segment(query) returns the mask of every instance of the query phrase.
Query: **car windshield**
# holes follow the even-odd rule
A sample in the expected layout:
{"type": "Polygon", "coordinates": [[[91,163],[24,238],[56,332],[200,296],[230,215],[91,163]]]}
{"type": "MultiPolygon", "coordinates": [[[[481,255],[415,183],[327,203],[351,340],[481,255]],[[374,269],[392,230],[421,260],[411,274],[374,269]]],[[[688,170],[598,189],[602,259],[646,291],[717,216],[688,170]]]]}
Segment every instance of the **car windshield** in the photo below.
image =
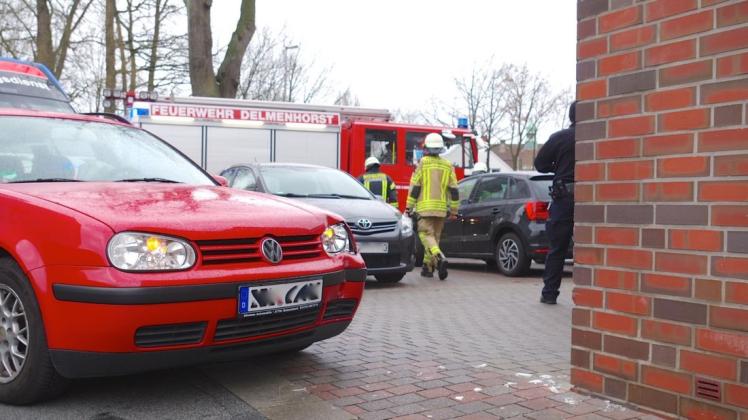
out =
{"type": "Polygon", "coordinates": [[[0,124],[0,183],[24,182],[113,181],[176,182],[199,185],[215,185],[213,181],[194,164],[165,143],[143,130],[113,124],[52,118],[1,116],[0,124]]]}
{"type": "Polygon", "coordinates": [[[268,192],[278,195],[294,197],[337,198],[372,199],[372,195],[358,182],[347,174],[335,169],[312,167],[278,166],[263,166],[261,170],[262,178],[268,192]]]}

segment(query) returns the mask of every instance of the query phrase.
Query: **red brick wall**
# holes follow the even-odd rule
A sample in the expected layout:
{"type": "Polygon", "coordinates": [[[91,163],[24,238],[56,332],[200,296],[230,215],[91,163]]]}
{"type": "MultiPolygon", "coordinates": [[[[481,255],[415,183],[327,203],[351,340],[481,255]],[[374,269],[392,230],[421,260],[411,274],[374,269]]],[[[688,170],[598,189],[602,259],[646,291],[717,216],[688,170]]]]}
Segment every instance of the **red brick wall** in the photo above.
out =
{"type": "Polygon", "coordinates": [[[574,291],[571,380],[576,387],[673,416],[748,420],[748,104],[748,0],[578,0],[577,95],[579,100],[576,155],[577,165],[574,291]],[[696,383],[703,379],[720,388],[718,398],[703,397],[696,383]]]}

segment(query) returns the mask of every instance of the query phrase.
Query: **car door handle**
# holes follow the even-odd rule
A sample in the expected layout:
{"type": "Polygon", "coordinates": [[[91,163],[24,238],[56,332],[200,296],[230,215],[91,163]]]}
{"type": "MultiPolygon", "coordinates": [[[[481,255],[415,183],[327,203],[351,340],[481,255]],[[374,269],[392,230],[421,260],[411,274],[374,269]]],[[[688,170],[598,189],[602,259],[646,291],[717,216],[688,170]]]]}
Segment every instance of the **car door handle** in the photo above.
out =
{"type": "Polygon", "coordinates": [[[501,213],[501,209],[497,207],[491,209],[491,213],[495,215],[496,214],[497,214],[501,213]]]}

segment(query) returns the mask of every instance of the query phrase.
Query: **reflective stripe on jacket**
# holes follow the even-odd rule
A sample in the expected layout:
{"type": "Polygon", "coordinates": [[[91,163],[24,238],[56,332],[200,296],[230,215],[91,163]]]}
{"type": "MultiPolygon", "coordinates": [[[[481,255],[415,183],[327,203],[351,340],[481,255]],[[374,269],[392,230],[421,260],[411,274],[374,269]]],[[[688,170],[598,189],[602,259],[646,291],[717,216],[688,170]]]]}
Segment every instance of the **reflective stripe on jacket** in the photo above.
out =
{"type": "Polygon", "coordinates": [[[428,216],[445,217],[448,211],[456,215],[458,209],[459,199],[456,176],[452,164],[447,160],[438,156],[426,156],[421,159],[411,179],[407,204],[407,208],[415,210],[419,215],[428,216]]]}
{"type": "Polygon", "coordinates": [[[386,202],[394,205],[398,204],[396,186],[390,177],[383,173],[379,172],[370,172],[362,175],[359,180],[364,186],[375,195],[382,198],[386,202]]]}

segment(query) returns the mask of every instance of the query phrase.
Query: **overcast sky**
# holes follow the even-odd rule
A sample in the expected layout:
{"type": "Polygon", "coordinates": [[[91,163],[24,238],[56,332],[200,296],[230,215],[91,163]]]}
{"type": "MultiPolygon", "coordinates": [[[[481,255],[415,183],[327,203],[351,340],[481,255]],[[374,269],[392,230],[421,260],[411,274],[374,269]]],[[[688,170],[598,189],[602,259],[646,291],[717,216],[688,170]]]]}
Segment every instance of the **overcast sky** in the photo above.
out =
{"type": "MultiPolygon", "coordinates": [[[[445,98],[453,94],[455,77],[469,73],[474,65],[493,57],[496,62],[526,63],[534,70],[544,73],[557,89],[572,88],[575,78],[576,0],[367,0],[257,0],[256,22],[258,27],[285,28],[290,37],[299,42],[305,55],[315,55],[318,63],[334,65],[332,78],[343,90],[348,85],[359,98],[362,106],[412,110],[423,109],[432,97],[445,98]]],[[[212,14],[214,31],[214,40],[225,45],[235,25],[241,0],[218,0],[213,2],[212,14]]]]}

